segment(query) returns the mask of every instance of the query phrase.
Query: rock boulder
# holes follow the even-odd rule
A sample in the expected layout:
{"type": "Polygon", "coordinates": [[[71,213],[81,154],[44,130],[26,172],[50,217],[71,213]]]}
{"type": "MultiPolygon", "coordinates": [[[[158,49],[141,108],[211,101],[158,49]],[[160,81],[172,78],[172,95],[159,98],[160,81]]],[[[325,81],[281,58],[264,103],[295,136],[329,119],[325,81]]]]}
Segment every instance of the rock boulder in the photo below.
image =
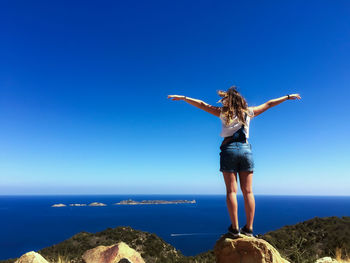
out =
{"type": "Polygon", "coordinates": [[[49,263],[48,261],[39,254],[33,251],[31,251],[27,253],[22,255],[19,259],[14,262],[16,263],[49,263]]]}
{"type": "Polygon", "coordinates": [[[120,242],[116,244],[109,246],[99,246],[95,248],[86,251],[82,256],[83,260],[87,263],[117,263],[121,262],[126,263],[126,262],[137,263],[145,263],[141,256],[138,252],[131,248],[124,242],[120,242]]]}
{"type": "Polygon", "coordinates": [[[214,247],[214,252],[216,259],[216,263],[230,263],[234,262],[247,263],[289,263],[288,261],[282,258],[277,250],[271,245],[267,241],[253,237],[244,236],[234,239],[230,238],[230,234],[225,234],[217,241],[214,247]]]}

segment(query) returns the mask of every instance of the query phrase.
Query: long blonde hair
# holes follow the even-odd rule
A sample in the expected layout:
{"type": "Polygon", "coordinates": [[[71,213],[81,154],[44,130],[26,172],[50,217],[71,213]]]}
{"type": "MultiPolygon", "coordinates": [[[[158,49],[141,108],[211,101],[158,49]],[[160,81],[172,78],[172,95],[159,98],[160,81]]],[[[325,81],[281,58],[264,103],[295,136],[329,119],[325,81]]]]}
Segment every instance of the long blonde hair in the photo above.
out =
{"type": "Polygon", "coordinates": [[[236,86],[232,86],[226,91],[219,90],[218,95],[224,99],[227,100],[225,104],[221,109],[221,112],[225,120],[225,124],[228,125],[232,122],[234,117],[237,116],[239,122],[243,124],[246,124],[245,113],[249,114],[248,111],[248,105],[246,101],[242,95],[237,91],[237,87],[236,86]]]}

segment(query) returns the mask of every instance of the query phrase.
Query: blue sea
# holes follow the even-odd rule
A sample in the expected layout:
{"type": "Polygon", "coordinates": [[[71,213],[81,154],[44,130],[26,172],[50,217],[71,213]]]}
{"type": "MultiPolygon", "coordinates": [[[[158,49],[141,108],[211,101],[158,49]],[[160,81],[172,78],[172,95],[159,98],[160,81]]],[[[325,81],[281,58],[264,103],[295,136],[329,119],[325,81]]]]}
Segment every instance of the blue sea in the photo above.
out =
{"type": "MultiPolygon", "coordinates": [[[[212,249],[217,239],[226,232],[230,222],[226,205],[226,195],[69,195],[49,196],[0,196],[0,235],[0,259],[14,258],[32,250],[36,251],[63,241],[69,238],[78,232],[85,231],[93,233],[119,226],[129,226],[138,230],[154,233],[179,250],[186,256],[191,256],[212,249]],[[147,200],[196,200],[195,204],[126,205],[113,205],[115,202],[130,199],[138,201],[147,200]],[[88,204],[92,202],[101,202],[108,205],[104,207],[66,207],[54,208],[50,206],[59,203],[69,204],[74,203],[83,203],[88,204]]],[[[282,226],[295,224],[315,217],[344,216],[350,216],[350,196],[277,196],[255,195],[256,205],[254,225],[254,232],[262,234],[282,227],[282,226]]],[[[240,227],[245,224],[244,201],[242,196],[238,194],[239,218],[240,227]]]]}

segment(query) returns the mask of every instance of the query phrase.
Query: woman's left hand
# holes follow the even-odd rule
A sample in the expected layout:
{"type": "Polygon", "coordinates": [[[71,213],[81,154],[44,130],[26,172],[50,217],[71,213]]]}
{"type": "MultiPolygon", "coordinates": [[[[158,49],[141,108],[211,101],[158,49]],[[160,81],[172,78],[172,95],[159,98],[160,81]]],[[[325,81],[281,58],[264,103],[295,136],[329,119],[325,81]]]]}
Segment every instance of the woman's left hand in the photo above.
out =
{"type": "Polygon", "coordinates": [[[301,99],[300,95],[298,94],[290,94],[289,97],[289,99],[301,99]]]}

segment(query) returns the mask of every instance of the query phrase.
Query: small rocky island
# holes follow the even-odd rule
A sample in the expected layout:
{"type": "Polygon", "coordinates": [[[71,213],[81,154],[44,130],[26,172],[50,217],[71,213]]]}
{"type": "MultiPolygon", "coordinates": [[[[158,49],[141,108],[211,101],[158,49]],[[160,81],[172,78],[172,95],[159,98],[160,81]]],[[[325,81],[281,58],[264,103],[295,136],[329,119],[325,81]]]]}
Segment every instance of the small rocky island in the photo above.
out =
{"type": "Polygon", "coordinates": [[[89,206],[108,206],[106,204],[97,202],[92,202],[94,203],[90,203],[89,206]]]}
{"type": "MultiPolygon", "coordinates": [[[[97,202],[92,202],[94,203],[90,203],[88,206],[107,206],[106,204],[97,202]]],[[[66,207],[67,205],[61,203],[59,204],[55,204],[50,207],[66,207]]],[[[69,206],[87,206],[86,204],[81,204],[75,203],[77,204],[69,204],[69,206]]]]}
{"type": "Polygon", "coordinates": [[[50,207],[66,207],[66,205],[61,203],[59,204],[55,204],[50,207]]]}
{"type": "Polygon", "coordinates": [[[143,200],[139,202],[140,201],[135,201],[131,199],[127,199],[129,200],[123,200],[117,203],[114,204],[117,205],[137,205],[156,204],[182,204],[186,203],[193,204],[197,202],[194,200],[169,200],[171,201],[163,200],[143,200]]]}

